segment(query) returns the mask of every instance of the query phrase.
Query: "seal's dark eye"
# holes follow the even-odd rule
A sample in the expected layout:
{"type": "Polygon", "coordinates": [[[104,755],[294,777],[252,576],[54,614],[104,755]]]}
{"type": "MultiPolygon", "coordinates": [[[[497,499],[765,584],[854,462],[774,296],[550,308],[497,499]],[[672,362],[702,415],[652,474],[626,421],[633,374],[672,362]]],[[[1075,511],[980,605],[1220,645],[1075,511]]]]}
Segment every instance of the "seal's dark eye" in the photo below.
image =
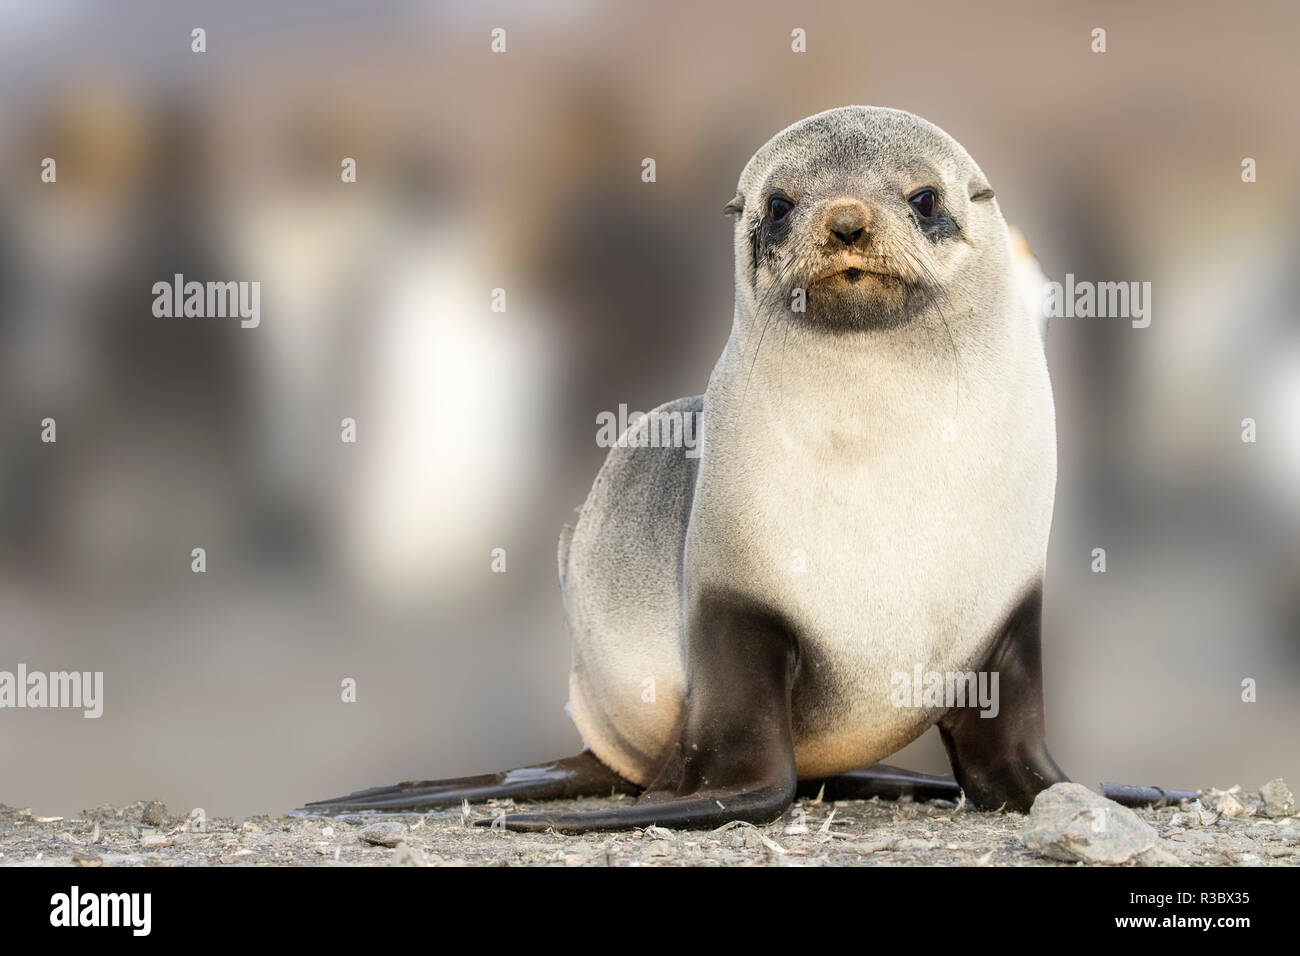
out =
{"type": "Polygon", "coordinates": [[[785,219],[793,209],[794,205],[793,201],[786,196],[779,194],[775,194],[770,197],[768,202],[769,214],[769,218],[772,223],[779,223],[785,219]]]}
{"type": "Polygon", "coordinates": [[[909,204],[923,220],[932,218],[937,208],[937,192],[932,188],[924,188],[908,198],[909,204]]]}

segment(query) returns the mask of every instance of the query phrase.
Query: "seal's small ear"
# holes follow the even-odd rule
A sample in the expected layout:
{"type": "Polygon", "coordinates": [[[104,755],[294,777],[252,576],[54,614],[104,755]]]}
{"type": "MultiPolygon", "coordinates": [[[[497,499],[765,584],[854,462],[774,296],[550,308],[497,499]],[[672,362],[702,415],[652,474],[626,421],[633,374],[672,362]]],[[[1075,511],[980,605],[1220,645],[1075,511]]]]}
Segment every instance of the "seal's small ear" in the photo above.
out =
{"type": "Polygon", "coordinates": [[[723,211],[725,215],[732,215],[742,213],[744,206],[744,198],[743,194],[738,192],[734,198],[724,206],[723,211]]]}
{"type": "Polygon", "coordinates": [[[988,184],[979,180],[971,181],[969,188],[969,197],[971,201],[984,201],[994,198],[994,192],[988,184]]]}

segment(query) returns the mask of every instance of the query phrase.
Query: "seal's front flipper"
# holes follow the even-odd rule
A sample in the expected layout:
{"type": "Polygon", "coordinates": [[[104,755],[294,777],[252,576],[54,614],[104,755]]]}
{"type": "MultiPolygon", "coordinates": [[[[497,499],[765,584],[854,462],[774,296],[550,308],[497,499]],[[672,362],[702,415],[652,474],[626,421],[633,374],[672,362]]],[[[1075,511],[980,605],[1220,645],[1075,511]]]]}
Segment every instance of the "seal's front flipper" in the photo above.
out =
{"type": "Polygon", "coordinates": [[[878,797],[895,800],[906,796],[918,801],[941,799],[956,801],[960,799],[960,788],[955,778],[910,771],[884,764],[877,764],[867,768],[831,777],[803,780],[798,785],[797,796],[815,798],[819,796],[825,801],[842,801],[878,797]]]}
{"type": "Polygon", "coordinates": [[[560,833],[578,834],[587,832],[623,830],[653,826],[684,829],[712,829],[732,821],[767,823],[779,818],[792,802],[792,788],[775,784],[762,788],[742,791],[721,789],[681,796],[661,793],[649,794],[634,805],[593,812],[556,814],[538,813],[508,814],[495,819],[476,820],[476,826],[498,826],[517,831],[544,831],[552,829],[560,833]]]}
{"type": "Polygon", "coordinates": [[[976,807],[1027,812],[1038,793],[1055,783],[1069,781],[1046,748],[1041,669],[1041,584],[1037,582],[1006,620],[992,642],[981,671],[998,676],[997,715],[983,716],[986,711],[975,706],[951,709],[939,722],[940,732],[957,781],[976,807]]]}
{"type": "Polygon", "coordinates": [[[413,781],[356,792],[342,797],[310,803],[294,813],[306,815],[365,811],[418,812],[461,805],[462,801],[477,802],[493,799],[546,800],[593,796],[607,796],[613,793],[635,794],[639,788],[610,770],[588,750],[577,755],[549,763],[490,774],[431,781],[413,781]]]}
{"type": "Polygon", "coordinates": [[[589,813],[567,814],[514,814],[477,823],[517,830],[555,830],[571,833],[639,827],[711,828],[733,820],[762,824],[778,818],[789,806],[795,794],[796,774],[791,718],[791,696],[797,662],[794,640],[781,619],[766,609],[728,596],[701,600],[689,626],[688,694],[678,740],[646,794],[634,805],[589,813]]]}

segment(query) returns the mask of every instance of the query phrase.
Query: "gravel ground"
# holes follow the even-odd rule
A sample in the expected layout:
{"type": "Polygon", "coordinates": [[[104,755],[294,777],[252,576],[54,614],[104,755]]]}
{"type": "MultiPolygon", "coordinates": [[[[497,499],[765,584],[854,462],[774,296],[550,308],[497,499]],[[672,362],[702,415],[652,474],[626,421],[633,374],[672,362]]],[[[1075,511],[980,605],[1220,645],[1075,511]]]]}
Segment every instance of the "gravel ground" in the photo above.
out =
{"type": "MultiPolygon", "coordinates": [[[[761,827],[733,823],[713,831],[650,830],[580,836],[516,833],[468,826],[513,806],[509,800],[422,815],[346,816],[327,819],[258,816],[243,820],[209,818],[203,832],[156,801],[88,809],[75,818],[53,818],[0,805],[0,864],[14,866],[483,865],[956,865],[1069,866],[1026,848],[1020,839],[1030,820],[1026,815],[973,811],[944,801],[924,802],[875,800],[835,803],[801,800],[777,822],[761,827]]],[[[1135,811],[1158,835],[1157,849],[1138,864],[1213,866],[1300,866],[1300,817],[1267,817],[1257,795],[1234,788],[1225,804],[1223,791],[1207,791],[1196,804],[1135,811]]],[[[558,801],[528,808],[562,811],[603,807],[623,798],[558,801]]]]}

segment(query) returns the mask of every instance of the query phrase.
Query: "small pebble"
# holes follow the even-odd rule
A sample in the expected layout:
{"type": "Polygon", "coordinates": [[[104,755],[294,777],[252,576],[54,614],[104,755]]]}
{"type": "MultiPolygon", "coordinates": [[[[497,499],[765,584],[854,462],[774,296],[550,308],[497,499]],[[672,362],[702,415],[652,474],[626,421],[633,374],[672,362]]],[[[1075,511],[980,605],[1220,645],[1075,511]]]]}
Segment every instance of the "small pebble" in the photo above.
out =
{"type": "Polygon", "coordinates": [[[1238,799],[1236,795],[1230,792],[1225,792],[1220,796],[1217,809],[1220,814],[1225,817],[1234,818],[1242,815],[1246,809],[1244,804],[1238,799]]]}
{"type": "Polygon", "coordinates": [[[1260,791],[1260,795],[1264,802],[1264,811],[1267,816],[1275,818],[1281,818],[1293,815],[1296,811],[1296,799],[1282,778],[1276,778],[1263,785],[1260,791]]]}
{"type": "Polygon", "coordinates": [[[396,847],[403,839],[407,831],[405,824],[396,821],[371,824],[362,829],[358,835],[359,840],[373,845],[389,847],[396,847]]]}
{"type": "Polygon", "coordinates": [[[142,847],[151,848],[155,848],[168,847],[173,845],[173,841],[167,836],[154,830],[146,830],[142,835],[140,841],[142,847]]]}

